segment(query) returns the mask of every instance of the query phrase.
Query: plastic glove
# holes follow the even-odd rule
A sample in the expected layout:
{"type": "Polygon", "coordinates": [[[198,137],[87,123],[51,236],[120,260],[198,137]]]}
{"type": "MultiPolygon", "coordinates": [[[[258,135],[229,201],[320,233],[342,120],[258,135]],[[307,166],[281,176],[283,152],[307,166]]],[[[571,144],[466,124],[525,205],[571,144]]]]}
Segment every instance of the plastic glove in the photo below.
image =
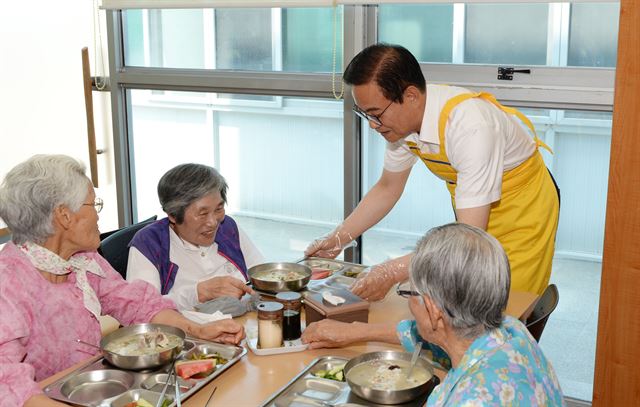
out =
{"type": "Polygon", "coordinates": [[[254,294],[252,295],[245,295],[242,299],[226,296],[217,298],[195,306],[195,309],[200,312],[211,314],[219,311],[225,314],[229,314],[233,317],[237,317],[256,309],[256,305],[259,300],[259,294],[254,294]]]}
{"type": "Polygon", "coordinates": [[[344,231],[340,225],[333,231],[326,235],[316,239],[308,246],[304,253],[306,257],[315,257],[330,258],[332,259],[336,257],[347,247],[355,243],[353,237],[348,231],[344,231]]]}
{"type": "Polygon", "coordinates": [[[351,343],[364,339],[364,333],[360,332],[360,329],[366,329],[366,324],[354,324],[338,321],[331,319],[324,319],[310,324],[304,331],[301,338],[302,342],[308,344],[310,349],[322,348],[341,347],[349,345],[351,343]]]}
{"type": "Polygon", "coordinates": [[[358,280],[351,286],[351,291],[359,297],[368,301],[377,301],[383,299],[394,284],[408,279],[408,269],[412,255],[407,255],[371,267],[365,270],[358,276],[358,280]]]}
{"type": "Polygon", "coordinates": [[[203,302],[225,296],[230,296],[240,299],[245,293],[252,294],[255,292],[242,281],[236,278],[229,276],[222,277],[215,277],[202,281],[197,284],[197,289],[198,301],[203,302]]]}

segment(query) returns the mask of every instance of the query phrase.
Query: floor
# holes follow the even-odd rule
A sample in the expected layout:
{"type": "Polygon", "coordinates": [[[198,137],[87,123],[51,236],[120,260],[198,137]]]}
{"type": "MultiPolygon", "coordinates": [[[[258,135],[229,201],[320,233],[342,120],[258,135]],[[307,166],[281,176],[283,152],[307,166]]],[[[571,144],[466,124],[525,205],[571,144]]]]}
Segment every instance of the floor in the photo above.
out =
{"type": "MultiPolygon", "coordinates": [[[[541,339],[540,344],[545,354],[551,361],[560,380],[564,395],[578,399],[591,401],[595,354],[601,263],[566,259],[554,259],[551,281],[558,286],[560,297],[559,305],[550,318],[541,339]]],[[[263,253],[267,261],[296,261],[300,259],[306,246],[315,238],[330,231],[329,227],[303,225],[234,215],[235,219],[263,253]]],[[[363,264],[375,264],[390,258],[406,253],[412,249],[416,239],[378,232],[369,232],[364,235],[365,247],[363,264]]]]}

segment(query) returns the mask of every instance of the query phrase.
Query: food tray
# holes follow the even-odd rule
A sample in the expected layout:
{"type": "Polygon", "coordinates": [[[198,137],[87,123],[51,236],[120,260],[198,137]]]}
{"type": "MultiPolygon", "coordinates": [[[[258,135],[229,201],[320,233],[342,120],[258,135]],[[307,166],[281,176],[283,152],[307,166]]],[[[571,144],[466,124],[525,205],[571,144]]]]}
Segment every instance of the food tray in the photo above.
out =
{"type": "MultiPolygon", "coordinates": [[[[143,371],[132,371],[120,369],[110,364],[103,357],[79,368],[53,383],[43,389],[44,393],[49,397],[72,405],[92,407],[121,407],[130,402],[143,398],[155,405],[163,389],[171,365],[165,365],[158,369],[143,371]]],[[[205,353],[217,352],[228,360],[225,364],[218,366],[215,371],[205,378],[184,380],[178,376],[178,385],[180,392],[180,401],[184,400],[199,390],[235,363],[246,354],[247,350],[242,347],[215,343],[189,338],[185,340],[184,349],[177,359],[184,359],[194,352],[205,353]]],[[[171,401],[170,406],[175,406],[175,388],[172,384],[167,387],[165,398],[171,401]]]]}
{"type": "MultiPolygon", "coordinates": [[[[352,393],[347,383],[316,377],[312,373],[322,370],[329,370],[339,365],[347,363],[349,359],[333,356],[323,356],[313,361],[287,384],[267,399],[260,407],[325,407],[329,406],[344,407],[363,407],[368,406],[383,407],[383,405],[364,400],[352,393]]],[[[407,407],[414,407],[423,406],[426,400],[426,395],[411,402],[397,405],[407,407]]],[[[435,385],[440,381],[434,376],[435,385]]]]}
{"type": "Polygon", "coordinates": [[[308,345],[302,343],[301,339],[292,340],[288,341],[284,341],[284,346],[280,347],[262,349],[257,346],[258,338],[247,339],[247,345],[253,353],[260,356],[287,353],[301,352],[307,349],[308,345]]]}
{"type": "Polygon", "coordinates": [[[330,276],[342,275],[343,276],[354,278],[360,273],[365,270],[368,266],[333,259],[329,259],[317,257],[310,257],[299,262],[299,263],[307,266],[313,269],[327,269],[331,271],[330,276]]]}

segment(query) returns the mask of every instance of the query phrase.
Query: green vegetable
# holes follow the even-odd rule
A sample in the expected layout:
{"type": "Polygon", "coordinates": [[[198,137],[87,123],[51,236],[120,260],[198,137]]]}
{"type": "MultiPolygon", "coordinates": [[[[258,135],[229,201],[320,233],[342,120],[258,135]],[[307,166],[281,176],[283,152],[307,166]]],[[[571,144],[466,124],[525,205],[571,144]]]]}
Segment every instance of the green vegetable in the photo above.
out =
{"type": "Polygon", "coordinates": [[[323,378],[332,380],[341,381],[345,381],[344,374],[343,370],[345,365],[344,364],[338,365],[333,368],[329,370],[319,370],[312,374],[316,377],[323,378]]]}
{"type": "Polygon", "coordinates": [[[190,360],[206,360],[211,359],[215,360],[216,365],[228,363],[228,360],[222,357],[219,353],[216,352],[212,354],[200,353],[195,353],[191,354],[188,358],[190,360]]]}

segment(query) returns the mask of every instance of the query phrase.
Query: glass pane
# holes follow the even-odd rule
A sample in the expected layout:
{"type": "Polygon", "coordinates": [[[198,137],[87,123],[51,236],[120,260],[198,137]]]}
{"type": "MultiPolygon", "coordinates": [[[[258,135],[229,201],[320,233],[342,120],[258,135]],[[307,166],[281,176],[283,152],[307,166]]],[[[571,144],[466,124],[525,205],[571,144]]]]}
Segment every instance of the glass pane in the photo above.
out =
{"type": "Polygon", "coordinates": [[[605,4],[572,4],[571,9],[571,17],[569,37],[568,66],[609,67],[615,67],[617,54],[617,43],[619,4],[615,3],[605,4]],[[603,21],[608,23],[602,25],[603,21]]]}
{"type": "Polygon", "coordinates": [[[215,14],[215,32],[216,68],[223,69],[264,70],[270,71],[274,69],[274,62],[272,50],[272,44],[271,9],[216,9],[215,14]]]}
{"type": "Polygon", "coordinates": [[[204,27],[202,10],[151,10],[149,13],[152,26],[160,28],[149,32],[151,47],[150,46],[151,65],[176,68],[205,68],[204,53],[204,27]]]}
{"type": "Polygon", "coordinates": [[[310,9],[304,8],[283,10],[283,70],[287,71],[310,72],[333,72],[334,44],[334,12],[336,21],[336,31],[335,35],[336,52],[335,57],[336,65],[335,70],[342,73],[342,18],[343,6],[334,9],[310,9]]]}
{"type": "Polygon", "coordinates": [[[264,97],[256,94],[249,109],[237,95],[194,93],[190,98],[184,95],[188,92],[166,93],[161,102],[148,90],[131,90],[133,139],[132,160],[135,176],[133,181],[138,220],[154,215],[165,216],[159,205],[156,190],[158,181],[164,172],[180,163],[195,162],[215,166],[226,179],[229,185],[227,213],[235,218],[268,261],[293,261],[300,258],[309,242],[334,228],[343,218],[343,146],[342,101],[305,98],[283,98],[271,96],[271,100],[260,100],[264,97]],[[174,98],[172,104],[163,103],[170,98],[174,98]],[[203,100],[199,105],[192,101],[203,100]]]}
{"type": "Polygon", "coordinates": [[[397,6],[379,5],[378,30],[379,41],[394,44],[401,44],[412,52],[419,61],[432,62],[452,62],[453,32],[453,5],[403,5],[397,6]]]}
{"type": "MultiPolygon", "coordinates": [[[[334,8],[255,9],[241,8],[225,8],[221,9],[183,10],[123,10],[125,63],[134,66],[177,68],[250,70],[261,71],[321,72],[333,71],[334,49],[334,8]]],[[[342,43],[343,6],[335,8],[336,30],[335,59],[337,72],[342,72],[342,43]]]]}
{"type": "MultiPolygon", "coordinates": [[[[560,220],[556,240],[556,247],[550,283],[558,285],[561,301],[549,320],[540,343],[559,377],[564,395],[591,401],[594,368],[600,280],[609,166],[611,135],[611,113],[538,109],[522,109],[532,121],[540,138],[553,148],[554,155],[543,152],[543,156],[561,190],[560,220]]],[[[363,264],[371,265],[406,254],[414,249],[417,239],[432,227],[454,221],[454,217],[449,194],[443,182],[429,172],[421,162],[416,162],[401,199],[384,219],[363,235],[363,264]]],[[[373,186],[382,171],[385,142],[381,136],[364,125],[363,161],[365,165],[362,183],[365,193],[373,186]]]]}
{"type": "Polygon", "coordinates": [[[464,63],[501,64],[546,65],[547,55],[548,4],[504,4],[498,5],[484,4],[466,5],[465,44],[464,63]]]}

